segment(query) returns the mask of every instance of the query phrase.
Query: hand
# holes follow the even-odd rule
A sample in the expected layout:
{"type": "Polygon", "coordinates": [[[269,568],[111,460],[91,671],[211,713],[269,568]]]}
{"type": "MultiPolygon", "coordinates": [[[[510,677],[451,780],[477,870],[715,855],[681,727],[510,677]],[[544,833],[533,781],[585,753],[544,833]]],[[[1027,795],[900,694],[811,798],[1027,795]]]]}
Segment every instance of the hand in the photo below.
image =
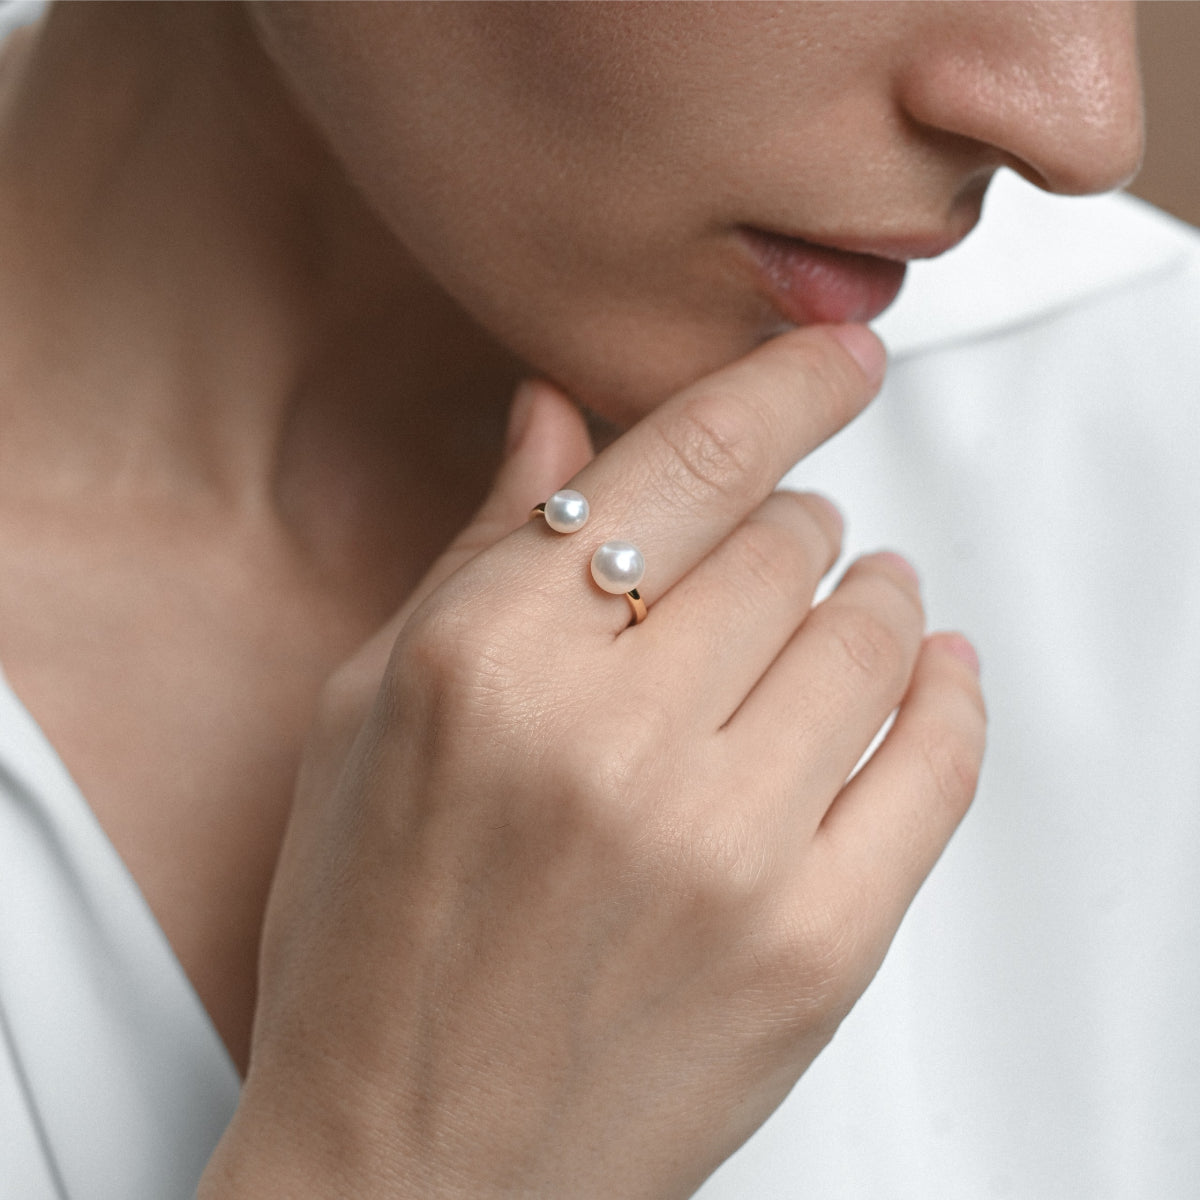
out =
{"type": "Polygon", "coordinates": [[[871,353],[865,330],[790,332],[672,398],[590,462],[581,423],[547,386],[525,393],[531,424],[479,520],[392,625],[331,683],[302,773],[266,923],[254,1044],[243,1101],[204,1182],[213,1196],[684,1197],[766,1118],[821,1049],[876,970],[902,915],[969,803],[982,753],[984,718],[969,647],[953,634],[926,638],[915,576],[895,555],[858,561],[824,603],[810,608],[816,584],[838,556],[841,524],[826,502],[771,490],[785,470],[855,415],[878,385],[837,339],[871,353]],[[625,600],[598,591],[587,575],[591,549],[614,536],[634,541],[646,554],[647,621],[630,629],[625,600]],[[563,482],[556,469],[572,459],[593,515],[582,533],[561,536],[520,516],[563,482]],[[846,782],[876,732],[898,706],[893,728],[868,763],[846,782]]]}

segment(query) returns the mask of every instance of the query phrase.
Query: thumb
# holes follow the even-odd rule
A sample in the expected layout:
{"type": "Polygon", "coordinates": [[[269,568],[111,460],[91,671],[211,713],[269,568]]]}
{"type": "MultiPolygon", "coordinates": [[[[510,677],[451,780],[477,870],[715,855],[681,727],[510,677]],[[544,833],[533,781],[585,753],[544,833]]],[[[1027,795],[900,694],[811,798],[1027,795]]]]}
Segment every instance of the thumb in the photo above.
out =
{"type": "Polygon", "coordinates": [[[452,570],[472,555],[492,544],[527,520],[532,507],[560,488],[595,456],[583,414],[559,389],[542,380],[526,380],[517,387],[510,413],[504,461],[498,471],[491,492],[468,527],[455,540],[450,549],[458,556],[452,570]]]}
{"type": "Polygon", "coordinates": [[[398,611],[354,657],[377,682],[400,628],[425,597],[470,559],[527,521],[532,507],[552,494],[593,458],[594,452],[583,414],[559,389],[542,380],[527,380],[518,385],[510,411],[505,456],[490,493],[472,520],[431,566],[398,611]]]}

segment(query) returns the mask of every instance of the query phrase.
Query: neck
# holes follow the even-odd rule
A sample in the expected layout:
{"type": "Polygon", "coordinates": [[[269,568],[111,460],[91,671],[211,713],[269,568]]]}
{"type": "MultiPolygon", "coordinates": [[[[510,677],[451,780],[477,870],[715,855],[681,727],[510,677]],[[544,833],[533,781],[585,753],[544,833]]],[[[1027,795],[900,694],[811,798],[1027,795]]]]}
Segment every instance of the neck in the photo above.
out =
{"type": "MultiPolygon", "coordinates": [[[[1,490],[95,503],[206,504],[277,516],[324,554],[363,540],[371,523],[419,527],[417,559],[450,534],[430,511],[438,491],[475,502],[463,479],[487,484],[506,399],[519,369],[420,271],[373,216],[293,105],[238,5],[71,5],[53,8],[41,26],[10,42],[0,74],[0,415],[6,430],[0,461],[1,490]]],[[[439,508],[448,526],[467,514],[439,508]]]]}

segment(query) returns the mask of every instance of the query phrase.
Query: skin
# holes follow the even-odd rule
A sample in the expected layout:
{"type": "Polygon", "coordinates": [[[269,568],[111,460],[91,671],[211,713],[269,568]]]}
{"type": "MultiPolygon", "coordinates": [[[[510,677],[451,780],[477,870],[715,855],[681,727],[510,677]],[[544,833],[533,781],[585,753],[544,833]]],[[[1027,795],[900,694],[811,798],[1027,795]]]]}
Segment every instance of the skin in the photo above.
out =
{"type": "Polygon", "coordinates": [[[420,261],[482,324],[574,394],[627,421],[689,381],[744,353],[780,326],[779,317],[754,294],[733,230],[740,222],[836,244],[958,239],[975,223],[990,175],[1006,164],[1054,191],[1081,192],[1117,187],[1140,161],[1141,133],[1130,9],[1123,4],[830,4],[458,6],[446,13],[434,6],[255,7],[265,42],[351,172],[420,261]]]}
{"type": "Polygon", "coordinates": [[[205,1195],[685,1195],[758,1124],[819,1050],[873,972],[903,910],[969,801],[982,747],[982,713],[969,648],[955,636],[924,637],[915,580],[894,557],[868,558],[810,618],[811,590],[837,554],[837,522],[822,502],[768,496],[783,470],[856,413],[879,382],[868,341],[865,373],[827,331],[788,333],[760,292],[737,231],[741,223],[899,256],[966,233],[1000,164],[1060,192],[1103,190],[1130,176],[1141,150],[1130,10],[1122,4],[761,5],[71,6],[6,48],[0,89],[0,662],[70,768],[140,885],[247,1081],[244,1100],[205,1182],[205,1195]],[[575,475],[597,514],[587,545],[619,532],[646,550],[651,620],[624,633],[625,605],[587,584],[579,542],[521,522],[530,505],[575,475]],[[889,747],[851,788],[840,784],[886,714],[904,700],[889,747]],[[628,432],[594,460],[586,426],[564,391],[628,432]],[[511,450],[489,494],[513,384],[531,369],[552,382],[522,390],[510,418],[511,450]],[[763,752],[797,729],[816,728],[789,759],[763,752]],[[728,645],[718,681],[704,674],[712,646],[728,645]],[[260,934],[272,879],[253,1043],[260,934]]]}

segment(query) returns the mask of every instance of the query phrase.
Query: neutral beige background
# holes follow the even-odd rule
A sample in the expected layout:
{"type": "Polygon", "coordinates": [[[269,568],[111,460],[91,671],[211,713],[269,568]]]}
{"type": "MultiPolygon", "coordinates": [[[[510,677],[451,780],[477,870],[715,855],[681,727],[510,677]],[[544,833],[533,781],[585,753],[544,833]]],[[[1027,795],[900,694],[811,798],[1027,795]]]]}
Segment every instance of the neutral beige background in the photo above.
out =
{"type": "Polygon", "coordinates": [[[1147,114],[1147,146],[1144,167],[1130,191],[1195,224],[1200,226],[1200,0],[1141,0],[1138,14],[1147,114]]]}

